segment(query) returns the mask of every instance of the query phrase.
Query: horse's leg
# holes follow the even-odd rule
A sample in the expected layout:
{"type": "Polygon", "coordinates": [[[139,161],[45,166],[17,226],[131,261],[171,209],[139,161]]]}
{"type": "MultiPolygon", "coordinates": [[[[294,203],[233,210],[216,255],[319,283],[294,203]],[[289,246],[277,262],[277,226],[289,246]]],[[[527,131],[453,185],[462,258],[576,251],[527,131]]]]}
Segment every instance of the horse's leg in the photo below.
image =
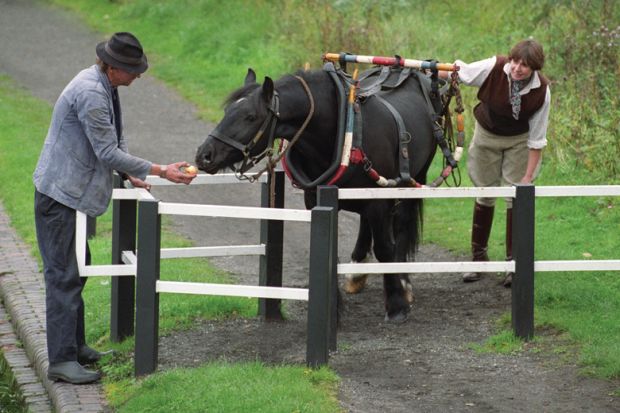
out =
{"type": "MultiPolygon", "coordinates": [[[[383,262],[394,262],[395,258],[395,246],[393,234],[393,222],[390,207],[390,203],[385,202],[378,204],[382,206],[372,209],[372,215],[369,214],[369,222],[371,227],[374,244],[373,250],[378,261],[383,262]]],[[[386,316],[385,317],[386,321],[397,322],[404,322],[407,318],[410,307],[405,289],[401,280],[403,276],[398,274],[394,275],[390,274],[383,277],[386,316]]]]}
{"type": "MultiPolygon", "coordinates": [[[[401,262],[414,261],[414,254],[418,239],[418,224],[420,221],[420,200],[402,200],[396,203],[393,226],[395,245],[395,253],[394,258],[395,262],[401,262]]],[[[405,296],[409,304],[414,302],[413,288],[408,274],[399,274],[400,280],[405,292],[405,296]]]]}
{"type": "MultiPolygon", "coordinates": [[[[367,219],[364,214],[360,214],[358,234],[357,240],[353,251],[351,255],[351,262],[355,263],[366,262],[368,261],[372,240],[372,235],[370,226],[367,219]]],[[[368,274],[345,274],[345,280],[344,289],[347,293],[354,294],[359,293],[366,285],[368,274]]]]}

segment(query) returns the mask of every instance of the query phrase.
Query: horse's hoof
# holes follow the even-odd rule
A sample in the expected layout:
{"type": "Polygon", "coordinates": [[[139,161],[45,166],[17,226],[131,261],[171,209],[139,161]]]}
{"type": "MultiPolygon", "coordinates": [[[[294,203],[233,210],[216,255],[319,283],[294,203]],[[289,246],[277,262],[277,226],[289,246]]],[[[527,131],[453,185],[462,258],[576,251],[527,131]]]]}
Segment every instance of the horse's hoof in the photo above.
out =
{"type": "Polygon", "coordinates": [[[355,275],[347,274],[345,277],[345,281],[344,288],[345,292],[351,294],[356,294],[362,291],[365,286],[367,281],[368,275],[355,275]]]}
{"type": "Polygon", "coordinates": [[[390,314],[386,312],[385,319],[386,322],[398,324],[406,322],[408,318],[408,311],[406,310],[402,310],[400,311],[395,313],[390,315],[390,314]]]}

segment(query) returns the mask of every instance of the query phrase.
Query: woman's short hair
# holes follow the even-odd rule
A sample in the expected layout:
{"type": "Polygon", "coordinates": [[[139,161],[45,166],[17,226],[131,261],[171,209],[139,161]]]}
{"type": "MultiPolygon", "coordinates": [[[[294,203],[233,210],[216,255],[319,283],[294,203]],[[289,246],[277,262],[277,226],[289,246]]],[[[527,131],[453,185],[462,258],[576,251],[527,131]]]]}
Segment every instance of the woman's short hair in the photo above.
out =
{"type": "Polygon", "coordinates": [[[524,40],[516,44],[511,50],[509,56],[510,59],[516,61],[521,61],[533,70],[541,70],[544,65],[544,54],[542,45],[536,41],[531,39],[524,40]]]}

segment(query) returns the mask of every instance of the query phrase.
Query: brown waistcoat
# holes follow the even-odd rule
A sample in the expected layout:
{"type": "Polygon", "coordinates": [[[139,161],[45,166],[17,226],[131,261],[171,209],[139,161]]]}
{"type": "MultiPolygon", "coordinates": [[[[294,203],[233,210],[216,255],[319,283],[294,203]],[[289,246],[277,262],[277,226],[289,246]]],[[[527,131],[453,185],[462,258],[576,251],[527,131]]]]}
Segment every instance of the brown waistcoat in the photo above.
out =
{"type": "Polygon", "coordinates": [[[542,107],[545,99],[548,81],[540,72],[538,73],[542,86],[531,90],[526,94],[521,96],[521,108],[518,121],[512,117],[512,107],[510,101],[509,85],[507,75],[502,68],[510,60],[505,56],[497,56],[496,63],[491,72],[480,88],[477,96],[480,101],[474,109],[474,115],[479,124],[485,129],[492,133],[503,136],[515,136],[529,131],[529,125],[528,121],[532,115],[542,107]]]}

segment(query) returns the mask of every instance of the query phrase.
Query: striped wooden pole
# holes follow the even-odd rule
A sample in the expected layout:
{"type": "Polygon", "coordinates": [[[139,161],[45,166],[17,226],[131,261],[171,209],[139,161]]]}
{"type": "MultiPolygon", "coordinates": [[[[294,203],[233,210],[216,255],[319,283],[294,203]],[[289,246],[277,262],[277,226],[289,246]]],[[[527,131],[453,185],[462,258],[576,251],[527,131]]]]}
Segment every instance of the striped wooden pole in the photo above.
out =
{"type": "Polygon", "coordinates": [[[347,63],[360,63],[389,66],[394,66],[394,65],[407,67],[424,70],[428,69],[431,70],[436,69],[446,71],[457,71],[460,69],[457,65],[449,63],[440,63],[429,61],[411,59],[407,59],[399,57],[369,56],[348,54],[330,53],[325,53],[323,56],[323,60],[337,62],[342,60],[347,63]]]}

